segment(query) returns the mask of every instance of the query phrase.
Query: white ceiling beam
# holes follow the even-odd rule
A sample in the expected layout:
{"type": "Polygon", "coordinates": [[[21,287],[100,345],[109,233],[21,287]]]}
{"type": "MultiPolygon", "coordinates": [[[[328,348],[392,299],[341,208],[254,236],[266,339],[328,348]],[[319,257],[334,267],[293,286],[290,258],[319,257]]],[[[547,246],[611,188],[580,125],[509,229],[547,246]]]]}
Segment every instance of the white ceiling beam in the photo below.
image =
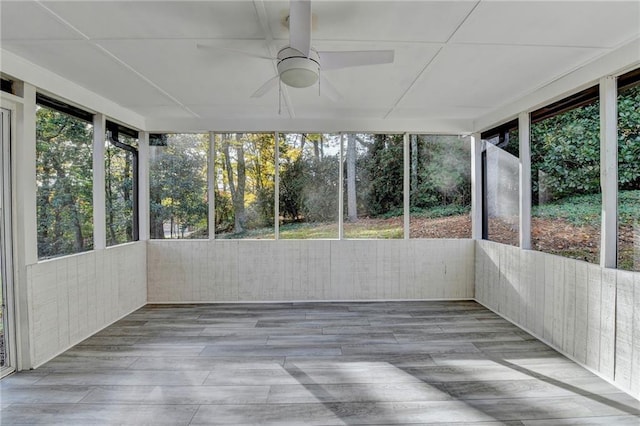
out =
{"type": "Polygon", "coordinates": [[[431,119],[427,117],[423,119],[352,119],[348,118],[334,119],[305,119],[301,118],[293,119],[283,118],[279,119],[259,118],[247,118],[238,119],[196,119],[148,118],[147,123],[147,130],[151,132],[205,132],[213,130],[217,132],[316,132],[328,133],[339,132],[401,133],[409,132],[414,133],[445,134],[457,135],[471,133],[472,120],[456,119],[431,119]]]}

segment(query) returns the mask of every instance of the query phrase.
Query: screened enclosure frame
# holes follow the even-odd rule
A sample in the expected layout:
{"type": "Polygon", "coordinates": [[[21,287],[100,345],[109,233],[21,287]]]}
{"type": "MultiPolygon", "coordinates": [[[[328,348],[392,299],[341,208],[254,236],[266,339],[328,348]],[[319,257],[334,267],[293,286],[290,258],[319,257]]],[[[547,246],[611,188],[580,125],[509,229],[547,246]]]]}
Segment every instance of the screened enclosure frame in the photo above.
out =
{"type": "Polygon", "coordinates": [[[136,139],[139,137],[139,132],[125,126],[110,121],[106,121],[106,127],[107,133],[105,138],[112,146],[125,151],[132,155],[132,188],[133,192],[132,197],[132,241],[140,241],[140,233],[139,194],[139,150],[135,147],[119,141],[119,134],[121,133],[136,139]]]}

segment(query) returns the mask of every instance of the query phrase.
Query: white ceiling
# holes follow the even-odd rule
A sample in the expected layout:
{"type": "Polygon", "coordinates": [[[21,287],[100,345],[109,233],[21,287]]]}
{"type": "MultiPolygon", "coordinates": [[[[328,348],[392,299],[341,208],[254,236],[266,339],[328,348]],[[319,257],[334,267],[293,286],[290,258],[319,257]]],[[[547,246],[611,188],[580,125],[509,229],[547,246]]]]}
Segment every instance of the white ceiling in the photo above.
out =
{"type": "Polygon", "coordinates": [[[324,74],[343,97],[336,102],[318,94],[317,86],[299,90],[284,86],[282,116],[278,112],[278,90],[273,90],[260,98],[250,98],[253,92],[275,74],[275,62],[238,53],[231,50],[272,57],[288,43],[288,29],[282,24],[290,5],[285,1],[84,1],[1,1],[1,47],[138,113],[152,119],[231,119],[282,120],[283,116],[302,120],[317,119],[415,120],[432,118],[473,120],[499,108],[640,37],[640,1],[336,1],[318,0],[313,2],[314,26],[312,45],[318,50],[345,50],[394,49],[395,63],[329,71],[324,74]],[[211,49],[196,48],[198,43],[218,47],[211,49]]]}

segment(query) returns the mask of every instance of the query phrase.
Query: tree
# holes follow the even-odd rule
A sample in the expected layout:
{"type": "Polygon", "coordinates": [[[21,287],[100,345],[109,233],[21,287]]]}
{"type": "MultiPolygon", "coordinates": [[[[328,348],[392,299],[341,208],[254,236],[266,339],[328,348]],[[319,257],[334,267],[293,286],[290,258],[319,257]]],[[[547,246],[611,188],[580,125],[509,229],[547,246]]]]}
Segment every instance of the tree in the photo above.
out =
{"type": "Polygon", "coordinates": [[[150,183],[150,209],[152,230],[152,238],[165,238],[164,225],[168,225],[170,237],[175,238],[200,238],[207,235],[208,202],[207,197],[207,168],[208,136],[204,134],[169,134],[162,146],[151,146],[150,183]]]}
{"type": "Polygon", "coordinates": [[[92,149],[93,135],[91,123],[45,107],[38,107],[36,114],[36,176],[37,186],[38,254],[42,258],[90,250],[93,246],[92,161],[92,149]]]}
{"type": "Polygon", "coordinates": [[[348,134],[347,137],[346,162],[347,195],[347,220],[351,222],[357,221],[358,217],[357,209],[356,182],[356,160],[357,156],[356,143],[356,136],[353,134],[348,134]]]}

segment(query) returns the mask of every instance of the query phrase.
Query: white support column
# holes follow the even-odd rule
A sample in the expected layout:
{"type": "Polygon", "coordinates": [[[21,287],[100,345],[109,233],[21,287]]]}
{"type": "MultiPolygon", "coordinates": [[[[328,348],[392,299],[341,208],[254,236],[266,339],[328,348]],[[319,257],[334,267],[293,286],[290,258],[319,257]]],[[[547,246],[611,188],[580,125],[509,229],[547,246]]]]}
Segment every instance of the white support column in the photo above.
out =
{"type": "Polygon", "coordinates": [[[344,163],[343,165],[344,157],[344,135],[342,132],[340,135],[340,146],[339,169],[338,199],[339,216],[338,219],[339,230],[338,237],[341,241],[344,237],[344,222],[343,218],[344,214],[344,193],[343,189],[344,181],[344,169],[343,171],[344,163]]]}
{"type": "Polygon", "coordinates": [[[208,236],[209,240],[215,239],[215,162],[216,158],[215,153],[215,132],[209,132],[208,160],[207,175],[208,210],[208,236]]]}
{"type": "Polygon", "coordinates": [[[410,135],[406,132],[403,139],[403,153],[404,157],[403,164],[403,189],[404,231],[404,239],[410,239],[410,154],[409,143],[410,135]]]}
{"type": "Polygon", "coordinates": [[[519,244],[521,249],[527,250],[531,249],[531,167],[530,144],[530,117],[528,112],[524,112],[519,115],[518,121],[519,143],[519,239],[519,244]]]}
{"type": "Polygon", "coordinates": [[[18,242],[16,261],[21,258],[25,266],[37,263],[38,259],[37,242],[37,216],[36,151],[36,92],[35,87],[27,83],[22,83],[22,94],[23,104],[17,104],[17,113],[14,145],[12,146],[14,170],[15,210],[14,220],[17,225],[17,231],[14,235],[18,242]]]}
{"type": "Polygon", "coordinates": [[[617,202],[618,176],[617,153],[618,149],[617,136],[617,81],[615,77],[608,76],[600,79],[599,91],[600,97],[600,168],[602,196],[601,232],[600,266],[610,268],[615,268],[617,263],[617,202]]]}
{"type": "Polygon", "coordinates": [[[105,146],[106,120],[104,114],[98,113],[94,115],[93,124],[93,228],[94,250],[100,250],[106,248],[106,206],[105,183],[105,146]]]}
{"type": "Polygon", "coordinates": [[[149,171],[150,157],[149,136],[149,132],[140,132],[138,142],[139,149],[138,166],[138,176],[139,194],[138,198],[139,226],[139,240],[146,241],[150,239],[150,214],[149,171]]]}
{"type": "Polygon", "coordinates": [[[275,144],[275,166],[274,199],[274,237],[277,241],[279,238],[279,186],[280,182],[279,167],[279,159],[280,155],[279,144],[279,132],[274,132],[275,144]]]}
{"type": "Polygon", "coordinates": [[[27,83],[22,83],[21,88],[22,103],[16,105],[15,127],[15,131],[12,137],[12,182],[14,193],[13,197],[14,245],[14,281],[16,316],[16,332],[17,370],[25,370],[31,368],[35,354],[30,341],[31,317],[29,312],[30,300],[30,283],[27,278],[27,266],[38,262],[37,239],[37,194],[36,171],[36,91],[35,87],[27,83]]]}
{"type": "Polygon", "coordinates": [[[470,138],[471,148],[471,202],[472,238],[478,240],[482,240],[482,211],[483,207],[482,202],[482,164],[481,166],[482,150],[483,146],[480,133],[473,133],[470,138]]]}

